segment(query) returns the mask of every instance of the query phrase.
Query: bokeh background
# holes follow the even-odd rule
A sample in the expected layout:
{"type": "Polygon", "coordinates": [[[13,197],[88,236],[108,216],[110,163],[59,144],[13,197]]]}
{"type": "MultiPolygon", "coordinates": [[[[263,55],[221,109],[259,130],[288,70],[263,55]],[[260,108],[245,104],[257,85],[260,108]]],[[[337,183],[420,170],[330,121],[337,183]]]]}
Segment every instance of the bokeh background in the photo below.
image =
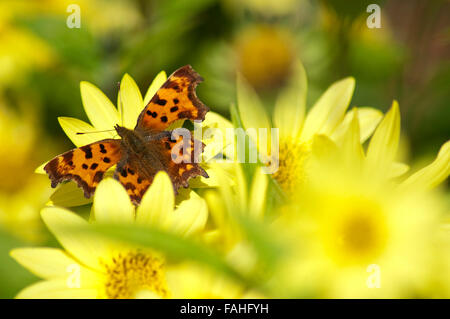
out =
{"type": "Polygon", "coordinates": [[[0,298],[12,297],[22,288],[36,279],[8,256],[10,248],[40,244],[55,245],[40,221],[38,213],[51,192],[47,178],[34,174],[34,169],[53,156],[73,146],[59,127],[57,116],[69,116],[87,120],[82,107],[79,86],[80,81],[88,81],[96,85],[113,101],[117,100],[118,84],[124,73],[129,73],[144,92],[155,75],[163,69],[170,73],[182,65],[191,64],[206,80],[198,87],[198,95],[213,110],[228,117],[230,104],[235,101],[235,80],[237,71],[242,73],[263,98],[268,109],[272,108],[274,98],[289,76],[294,60],[301,59],[308,75],[308,106],[333,82],[349,75],[356,77],[356,87],[351,106],[370,106],[386,111],[394,98],[400,102],[403,134],[409,138],[403,150],[416,162],[428,159],[450,136],[450,2],[442,0],[341,1],[271,0],[197,0],[143,1],[96,0],[74,1],[54,0],[16,1],[0,0],[0,191],[0,298]],[[366,24],[367,7],[371,2],[381,6],[381,29],[369,29],[366,24]],[[71,28],[66,25],[69,4],[78,4],[81,10],[81,28],[71,28]]]}

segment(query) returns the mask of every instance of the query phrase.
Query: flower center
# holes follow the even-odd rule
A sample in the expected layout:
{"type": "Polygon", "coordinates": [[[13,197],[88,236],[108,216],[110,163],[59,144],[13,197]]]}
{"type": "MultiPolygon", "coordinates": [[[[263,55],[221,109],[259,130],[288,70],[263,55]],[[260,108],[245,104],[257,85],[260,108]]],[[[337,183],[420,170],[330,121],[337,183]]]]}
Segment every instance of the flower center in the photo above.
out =
{"type": "Polygon", "coordinates": [[[277,181],[281,188],[285,191],[288,196],[292,196],[297,192],[299,187],[303,184],[306,178],[305,170],[306,162],[310,154],[310,145],[306,143],[297,143],[291,140],[281,140],[279,148],[279,169],[273,174],[273,178],[277,181]]]}
{"type": "Polygon", "coordinates": [[[346,215],[344,214],[343,218],[337,229],[337,238],[336,245],[338,257],[341,262],[348,263],[358,263],[365,264],[374,261],[381,253],[386,245],[387,231],[386,221],[383,215],[376,211],[362,211],[356,210],[346,215]]]}
{"type": "Polygon", "coordinates": [[[365,216],[356,216],[346,221],[342,228],[342,243],[344,248],[355,254],[363,254],[374,249],[377,245],[377,228],[373,221],[365,216]]]}
{"type": "Polygon", "coordinates": [[[169,294],[165,280],[164,269],[164,261],[159,257],[137,251],[124,254],[120,253],[114,257],[109,263],[105,263],[106,274],[105,293],[108,298],[115,299],[123,299],[134,298],[143,291],[148,291],[162,298],[166,298],[169,294]]]}

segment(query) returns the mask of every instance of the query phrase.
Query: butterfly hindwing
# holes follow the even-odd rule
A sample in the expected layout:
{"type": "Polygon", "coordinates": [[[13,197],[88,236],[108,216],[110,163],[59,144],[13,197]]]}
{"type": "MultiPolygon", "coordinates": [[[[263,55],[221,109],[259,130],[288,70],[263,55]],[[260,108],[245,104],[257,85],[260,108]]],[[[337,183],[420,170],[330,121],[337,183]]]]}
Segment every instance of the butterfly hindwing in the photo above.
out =
{"type": "Polygon", "coordinates": [[[197,176],[209,177],[204,169],[199,164],[199,158],[205,145],[201,142],[192,138],[185,143],[181,135],[177,139],[173,139],[170,135],[160,140],[166,152],[167,164],[167,172],[173,184],[175,192],[181,187],[189,187],[188,180],[197,176]]]}
{"type": "Polygon", "coordinates": [[[117,166],[114,176],[124,187],[131,199],[134,204],[139,204],[144,194],[148,188],[151,184],[153,180],[155,173],[150,174],[150,176],[145,176],[149,174],[144,174],[131,162],[120,162],[117,166]]]}
{"type": "Polygon", "coordinates": [[[156,93],[141,113],[137,122],[136,129],[153,130],[164,130],[172,123],[181,119],[200,120],[204,120],[205,115],[209,109],[197,98],[195,90],[197,84],[204,80],[195,72],[189,64],[180,68],[174,72],[156,93]]]}
{"type": "Polygon", "coordinates": [[[85,197],[89,198],[94,192],[98,184],[102,179],[105,172],[119,161],[122,155],[120,140],[110,139],[106,139],[71,150],[54,158],[45,165],[44,169],[51,180],[51,186],[55,187],[64,180],[75,180],[80,187],[84,190],[85,197]]]}

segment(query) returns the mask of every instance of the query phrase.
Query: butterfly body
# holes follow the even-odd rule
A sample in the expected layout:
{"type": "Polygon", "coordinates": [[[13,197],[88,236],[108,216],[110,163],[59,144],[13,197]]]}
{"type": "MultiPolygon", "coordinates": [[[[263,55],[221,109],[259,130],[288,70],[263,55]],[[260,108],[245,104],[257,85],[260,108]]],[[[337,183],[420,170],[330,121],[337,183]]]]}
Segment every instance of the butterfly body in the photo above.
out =
{"type": "Polygon", "coordinates": [[[164,163],[168,160],[164,155],[163,157],[164,151],[161,144],[161,139],[166,138],[172,134],[167,131],[161,132],[157,132],[137,130],[131,130],[117,125],[115,128],[121,139],[121,144],[122,160],[118,163],[115,176],[123,172],[122,170],[127,163],[133,163],[131,170],[134,171],[139,172],[142,178],[150,180],[158,171],[166,171],[165,165],[164,163]]]}
{"type": "Polygon", "coordinates": [[[174,72],[158,91],[141,113],[134,130],[118,125],[114,127],[121,139],[106,139],[71,150],[52,159],[44,168],[51,180],[52,187],[56,187],[60,182],[67,180],[74,180],[84,191],[85,197],[90,197],[108,169],[116,165],[114,176],[126,189],[133,203],[138,204],[145,192],[151,184],[156,173],[164,170],[171,178],[175,194],[180,186],[189,187],[188,180],[193,177],[200,176],[209,177],[198,163],[198,158],[202,151],[204,145],[200,142],[201,148],[193,146],[199,144],[192,137],[190,141],[184,141],[182,137],[172,138],[172,132],[164,130],[173,122],[180,119],[203,120],[208,108],[196,97],[195,88],[201,77],[189,66],[185,66],[174,72]],[[181,152],[180,144],[185,146],[187,142],[187,154],[181,152]]]}

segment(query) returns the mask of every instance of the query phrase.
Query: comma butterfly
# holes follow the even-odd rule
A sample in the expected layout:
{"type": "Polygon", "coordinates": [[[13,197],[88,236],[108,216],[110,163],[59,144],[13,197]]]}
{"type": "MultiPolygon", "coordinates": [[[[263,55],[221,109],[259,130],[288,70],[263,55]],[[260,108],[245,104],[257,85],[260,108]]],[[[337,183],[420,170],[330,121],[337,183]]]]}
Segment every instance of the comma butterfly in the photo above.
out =
{"type": "Polygon", "coordinates": [[[114,176],[125,188],[134,204],[139,204],[145,192],[151,184],[155,175],[159,171],[166,171],[171,179],[175,194],[181,186],[188,187],[188,180],[193,177],[200,176],[209,177],[198,163],[198,157],[203,151],[204,145],[200,142],[201,147],[194,149],[195,141],[191,137],[190,146],[186,150],[191,160],[187,161],[174,160],[173,154],[179,154],[173,152],[182,141],[183,136],[173,140],[171,131],[164,131],[172,123],[179,119],[199,120],[203,121],[209,109],[197,98],[195,90],[198,83],[203,81],[202,77],[193,70],[191,66],[187,65],[175,71],[156,93],[138,117],[137,124],[133,131],[117,124],[114,128],[122,139],[106,139],[74,149],[53,158],[44,168],[51,180],[51,186],[55,187],[64,180],[74,180],[84,191],[85,197],[89,198],[92,194],[108,169],[117,163],[114,176]]]}

